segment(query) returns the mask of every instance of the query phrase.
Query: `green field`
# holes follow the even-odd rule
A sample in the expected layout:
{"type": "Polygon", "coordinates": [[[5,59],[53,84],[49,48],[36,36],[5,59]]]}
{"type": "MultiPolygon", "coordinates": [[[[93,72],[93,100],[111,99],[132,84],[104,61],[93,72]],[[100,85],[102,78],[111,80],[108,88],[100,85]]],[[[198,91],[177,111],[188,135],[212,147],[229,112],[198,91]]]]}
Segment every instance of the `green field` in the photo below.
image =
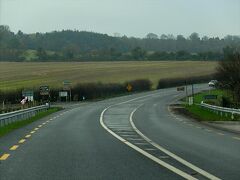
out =
{"type": "Polygon", "coordinates": [[[218,62],[194,61],[124,61],[122,62],[46,62],[0,62],[0,90],[11,90],[21,88],[27,88],[38,87],[41,85],[50,85],[50,87],[62,87],[62,83],[65,79],[71,81],[73,85],[79,83],[97,82],[108,83],[121,83],[129,80],[144,79],[148,79],[152,81],[156,87],[158,80],[166,78],[185,77],[190,77],[206,75],[214,73],[218,62]]]}

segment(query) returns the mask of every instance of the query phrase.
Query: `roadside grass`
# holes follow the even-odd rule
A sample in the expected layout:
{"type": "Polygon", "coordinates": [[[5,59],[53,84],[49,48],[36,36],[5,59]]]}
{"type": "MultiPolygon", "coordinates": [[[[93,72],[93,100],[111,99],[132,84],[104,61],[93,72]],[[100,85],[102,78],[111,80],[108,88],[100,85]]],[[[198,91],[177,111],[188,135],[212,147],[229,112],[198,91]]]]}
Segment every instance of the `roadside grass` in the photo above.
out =
{"type": "MultiPolygon", "coordinates": [[[[194,94],[194,102],[198,104],[199,104],[203,101],[210,104],[217,105],[221,105],[222,101],[222,97],[225,96],[223,97],[228,97],[230,96],[228,92],[224,90],[217,89],[213,89],[211,90],[207,90],[200,92],[196,94],[194,94]],[[217,95],[217,99],[209,100],[205,100],[204,96],[206,96],[207,95],[217,95]]],[[[186,97],[185,97],[180,101],[186,102],[186,97]]]]}
{"type": "MultiPolygon", "coordinates": [[[[200,104],[203,100],[206,103],[215,105],[220,106],[221,106],[222,102],[222,97],[229,97],[229,93],[227,91],[218,89],[211,89],[213,90],[203,91],[194,95],[194,103],[197,103],[193,105],[192,106],[186,105],[184,105],[185,109],[186,109],[190,116],[192,116],[197,119],[201,121],[238,121],[240,120],[240,116],[234,115],[234,119],[231,118],[233,114],[229,113],[223,113],[221,116],[220,111],[218,114],[216,113],[201,107],[197,105],[196,104],[200,104]],[[216,95],[219,97],[215,100],[205,100],[203,96],[210,95],[216,95]]],[[[182,100],[186,100],[185,98],[182,100]]]]}
{"type": "Polygon", "coordinates": [[[228,113],[226,117],[225,112],[222,116],[219,114],[217,114],[211,111],[204,109],[197,105],[187,106],[189,105],[185,106],[186,110],[191,114],[189,115],[195,118],[200,121],[240,121],[240,117],[235,115],[234,114],[234,119],[232,120],[231,115],[231,113],[228,113]]]}
{"type": "Polygon", "coordinates": [[[229,96],[227,91],[222,90],[218,89],[215,89],[211,90],[203,91],[199,93],[198,92],[195,96],[194,94],[194,102],[197,103],[201,103],[203,101],[207,103],[218,105],[220,105],[222,100],[223,95],[224,96],[226,96],[224,97],[229,96]],[[205,96],[207,95],[217,95],[217,99],[215,100],[205,100],[204,97],[205,96]]]}
{"type": "Polygon", "coordinates": [[[184,78],[189,77],[195,77],[213,74],[217,65],[217,62],[200,61],[120,61],[114,62],[0,62],[0,91],[9,91],[22,88],[38,88],[42,85],[48,85],[52,88],[62,88],[64,79],[72,82],[72,87],[79,83],[125,83],[123,82],[139,79],[148,79],[153,82],[153,87],[156,87],[160,79],[173,78],[180,77],[184,78]]]}
{"type": "Polygon", "coordinates": [[[12,123],[3,127],[0,127],[0,137],[1,137],[15,130],[16,129],[20,128],[31,123],[40,119],[47,116],[60,110],[62,109],[57,107],[55,108],[50,108],[49,110],[42,112],[40,112],[33,117],[30,118],[25,120],[12,123]]]}

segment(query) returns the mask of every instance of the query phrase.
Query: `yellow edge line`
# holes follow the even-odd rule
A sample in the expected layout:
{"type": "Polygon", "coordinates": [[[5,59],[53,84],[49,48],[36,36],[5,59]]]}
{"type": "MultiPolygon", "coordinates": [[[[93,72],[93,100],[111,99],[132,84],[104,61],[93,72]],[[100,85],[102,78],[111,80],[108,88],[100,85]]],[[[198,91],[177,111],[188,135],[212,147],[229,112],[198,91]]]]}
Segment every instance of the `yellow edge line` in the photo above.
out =
{"type": "Polygon", "coordinates": [[[24,137],[29,138],[32,136],[29,134],[24,137]]]}
{"type": "Polygon", "coordinates": [[[16,150],[19,146],[20,145],[15,145],[11,147],[10,150],[16,150]]]}
{"type": "Polygon", "coordinates": [[[9,154],[4,154],[0,157],[0,161],[5,160],[11,155],[9,154]]]}
{"type": "Polygon", "coordinates": [[[27,140],[23,139],[22,139],[18,142],[21,143],[23,143],[27,140]]]}

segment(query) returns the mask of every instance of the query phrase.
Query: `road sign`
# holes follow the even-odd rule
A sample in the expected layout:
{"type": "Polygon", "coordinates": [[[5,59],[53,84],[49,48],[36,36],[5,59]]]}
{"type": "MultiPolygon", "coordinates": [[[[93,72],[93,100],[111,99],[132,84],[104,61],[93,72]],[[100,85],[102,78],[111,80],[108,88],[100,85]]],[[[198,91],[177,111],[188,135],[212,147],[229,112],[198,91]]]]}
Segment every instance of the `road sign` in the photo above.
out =
{"type": "Polygon", "coordinates": [[[40,95],[44,95],[42,96],[46,95],[49,95],[49,86],[40,86],[39,91],[40,91],[40,95]]]}
{"type": "Polygon", "coordinates": [[[72,98],[71,97],[71,81],[67,80],[64,80],[63,83],[63,90],[65,91],[69,91],[69,100],[70,102],[72,98]]]}
{"type": "Polygon", "coordinates": [[[22,92],[22,96],[25,96],[23,97],[28,96],[33,96],[34,92],[33,94],[33,90],[23,90],[22,92]]]}
{"type": "Polygon", "coordinates": [[[23,90],[22,92],[22,96],[25,97],[27,97],[28,101],[33,101],[34,99],[34,94],[33,90],[23,90]]]}
{"type": "Polygon", "coordinates": [[[59,97],[67,97],[68,96],[68,92],[66,91],[60,91],[59,93],[59,97]]]}
{"type": "Polygon", "coordinates": [[[132,87],[129,83],[126,88],[128,91],[128,92],[132,91],[132,87]]]}
{"type": "Polygon", "coordinates": [[[183,87],[177,87],[177,91],[184,91],[185,89],[185,87],[181,86],[183,87]]]}
{"type": "Polygon", "coordinates": [[[205,101],[207,98],[208,100],[211,99],[217,99],[218,96],[216,95],[205,95],[204,97],[205,101]]]}
{"type": "Polygon", "coordinates": [[[63,83],[63,90],[71,90],[71,86],[70,88],[71,85],[71,82],[68,80],[64,80],[63,83]]]}
{"type": "Polygon", "coordinates": [[[63,83],[63,85],[70,85],[71,83],[72,82],[68,80],[64,80],[63,83]]]}
{"type": "Polygon", "coordinates": [[[68,91],[71,89],[69,85],[64,85],[63,88],[63,90],[68,91]]]}

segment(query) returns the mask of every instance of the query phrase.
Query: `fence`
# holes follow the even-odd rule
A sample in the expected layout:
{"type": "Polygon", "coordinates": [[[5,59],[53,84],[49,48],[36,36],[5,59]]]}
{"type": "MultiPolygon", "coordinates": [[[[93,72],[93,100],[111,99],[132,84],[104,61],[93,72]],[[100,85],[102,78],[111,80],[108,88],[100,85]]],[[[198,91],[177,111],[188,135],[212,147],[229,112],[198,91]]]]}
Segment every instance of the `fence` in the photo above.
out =
{"type": "Polygon", "coordinates": [[[2,114],[0,114],[0,127],[1,127],[5,126],[14,122],[25,120],[36,115],[38,112],[47,110],[49,107],[49,105],[40,105],[42,106],[38,106],[26,109],[16,111],[2,114]]]}
{"type": "Polygon", "coordinates": [[[215,114],[220,114],[222,117],[223,115],[228,116],[230,114],[231,114],[231,118],[234,119],[234,115],[240,115],[240,109],[228,108],[217,106],[210,105],[205,103],[200,103],[202,104],[198,104],[203,108],[205,108],[211,110],[211,111],[217,113],[215,114]]]}

